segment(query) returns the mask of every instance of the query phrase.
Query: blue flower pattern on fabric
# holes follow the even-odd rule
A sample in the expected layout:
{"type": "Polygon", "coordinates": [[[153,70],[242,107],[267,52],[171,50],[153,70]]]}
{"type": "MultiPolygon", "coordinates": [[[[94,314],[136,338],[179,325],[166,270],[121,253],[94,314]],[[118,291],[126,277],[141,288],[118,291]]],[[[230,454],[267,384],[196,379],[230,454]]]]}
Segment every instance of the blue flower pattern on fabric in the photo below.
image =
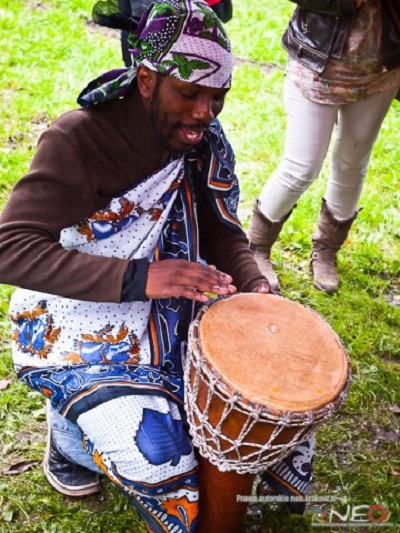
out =
{"type": "Polygon", "coordinates": [[[119,207],[116,211],[110,208],[101,209],[79,223],[77,231],[86,237],[88,242],[96,240],[106,239],[114,234],[122,231],[127,228],[143,214],[144,210],[139,206],[125,198],[119,198],[119,207]]]}
{"type": "Polygon", "coordinates": [[[41,300],[34,309],[15,314],[10,314],[11,321],[16,325],[12,338],[17,344],[21,351],[33,355],[37,355],[42,359],[46,359],[52,348],[52,346],[57,340],[62,328],[55,328],[53,322],[52,316],[48,313],[46,300],[41,300]]]}
{"type": "Polygon", "coordinates": [[[176,466],[183,455],[190,455],[192,449],[190,441],[184,431],[182,421],[173,419],[171,413],[163,413],[149,409],[144,409],[142,420],[135,438],[138,448],[144,456],[151,464],[158,465],[171,461],[171,466],[176,466]]]}
{"type": "Polygon", "coordinates": [[[124,322],[122,323],[117,334],[113,335],[112,332],[113,327],[109,323],[103,328],[91,334],[83,334],[81,340],[74,340],[74,346],[77,353],[67,354],[63,357],[66,361],[70,361],[76,364],[81,363],[95,364],[96,363],[120,363],[137,364],[140,360],[140,344],[136,335],[128,330],[124,322]]]}
{"type": "Polygon", "coordinates": [[[45,345],[44,336],[46,329],[44,322],[39,317],[30,321],[20,321],[20,333],[18,337],[18,341],[20,342],[21,346],[27,350],[30,345],[34,351],[39,351],[43,349],[45,345]]]}

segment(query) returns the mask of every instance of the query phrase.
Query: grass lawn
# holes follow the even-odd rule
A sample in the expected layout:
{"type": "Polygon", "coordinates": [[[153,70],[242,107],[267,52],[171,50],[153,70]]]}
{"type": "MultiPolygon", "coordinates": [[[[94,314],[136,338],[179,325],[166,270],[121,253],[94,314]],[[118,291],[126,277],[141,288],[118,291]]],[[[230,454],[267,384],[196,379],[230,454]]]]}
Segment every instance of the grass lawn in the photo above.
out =
{"type": "MultiPolygon", "coordinates": [[[[388,530],[400,531],[400,276],[400,189],[399,185],[400,149],[398,134],[400,106],[396,100],[388,114],[375,147],[361,201],[363,209],[340,256],[339,268],[343,283],[340,292],[330,296],[313,289],[309,272],[310,236],[314,229],[329,169],[326,165],[320,178],[303,198],[285,227],[273,254],[286,296],[319,311],[329,322],[342,339],[352,360],[354,380],[348,400],[338,414],[319,430],[313,482],[310,495],[333,501],[326,506],[328,513],[333,509],[342,514],[366,511],[373,504],[381,505],[390,513],[388,530]]],[[[118,37],[116,33],[95,27],[90,21],[91,0],[0,0],[1,77],[0,82],[1,105],[0,206],[5,202],[12,186],[28,168],[39,135],[59,114],[74,107],[77,94],[93,78],[101,72],[121,65],[118,37]]],[[[46,430],[42,397],[16,381],[13,375],[9,345],[10,329],[6,313],[13,288],[2,285],[0,289],[0,533],[27,533],[35,532],[58,533],[83,532],[142,533],[145,529],[125,499],[105,481],[102,495],[77,501],[59,495],[47,483],[41,469],[46,430]],[[24,462],[31,468],[16,475],[5,475],[8,467],[24,462]]],[[[249,0],[245,3],[236,2],[234,18],[229,24],[236,60],[234,83],[222,115],[223,124],[235,149],[242,192],[241,212],[244,223],[248,223],[250,208],[264,181],[275,168],[282,152],[285,125],[282,100],[285,54],[280,45],[280,36],[295,5],[289,2],[264,3],[249,0]]],[[[278,506],[265,503],[253,506],[247,531],[266,533],[315,531],[317,508],[310,503],[305,517],[287,517],[278,506]]],[[[347,531],[375,531],[377,527],[360,528],[352,519],[347,531]]]]}

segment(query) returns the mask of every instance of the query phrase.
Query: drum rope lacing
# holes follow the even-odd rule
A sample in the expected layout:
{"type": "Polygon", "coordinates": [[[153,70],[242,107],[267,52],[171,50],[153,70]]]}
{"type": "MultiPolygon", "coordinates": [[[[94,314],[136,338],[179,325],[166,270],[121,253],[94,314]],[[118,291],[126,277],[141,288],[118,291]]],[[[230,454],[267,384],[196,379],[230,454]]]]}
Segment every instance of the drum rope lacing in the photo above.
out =
{"type": "Polygon", "coordinates": [[[288,455],[292,449],[306,440],[315,432],[314,422],[320,423],[330,418],[347,396],[348,385],[332,402],[312,412],[290,413],[274,412],[264,406],[246,401],[237,393],[230,390],[202,356],[198,331],[202,310],[192,323],[189,332],[189,344],[191,356],[186,362],[185,375],[185,405],[193,444],[199,449],[199,453],[222,471],[234,470],[239,473],[259,473],[288,455]],[[224,425],[235,412],[245,416],[245,420],[237,438],[231,438],[224,433],[224,425]],[[259,443],[247,439],[256,424],[265,424],[267,442],[259,443]],[[216,398],[225,404],[217,424],[210,420],[212,405],[216,398]],[[294,434],[289,442],[277,443],[275,441],[287,427],[293,427],[294,434]],[[198,402],[200,397],[204,408],[199,407],[198,402]],[[207,392],[204,405],[204,392],[206,388],[207,392]]]}

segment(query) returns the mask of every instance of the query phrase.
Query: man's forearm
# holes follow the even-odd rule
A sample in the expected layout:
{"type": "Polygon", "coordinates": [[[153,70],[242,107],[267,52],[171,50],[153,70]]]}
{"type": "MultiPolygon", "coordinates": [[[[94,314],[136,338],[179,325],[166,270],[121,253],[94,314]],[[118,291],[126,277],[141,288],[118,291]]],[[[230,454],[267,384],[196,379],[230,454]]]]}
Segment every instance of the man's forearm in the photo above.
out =
{"type": "Polygon", "coordinates": [[[7,224],[1,227],[0,236],[0,283],[7,284],[78,300],[91,301],[99,301],[120,302],[124,275],[129,263],[129,260],[85,254],[74,250],[63,249],[59,243],[49,241],[42,235],[16,229],[10,229],[7,224]]]}

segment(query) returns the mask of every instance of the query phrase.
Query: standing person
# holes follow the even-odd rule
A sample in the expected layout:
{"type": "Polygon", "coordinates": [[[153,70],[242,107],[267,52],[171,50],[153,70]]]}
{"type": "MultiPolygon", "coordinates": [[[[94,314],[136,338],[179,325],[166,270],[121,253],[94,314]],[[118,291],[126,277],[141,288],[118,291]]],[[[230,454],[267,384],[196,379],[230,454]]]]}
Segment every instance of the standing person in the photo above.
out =
{"type": "Polygon", "coordinates": [[[326,292],[334,291],[339,285],[336,255],[343,244],[358,213],[357,206],[366,174],[371,152],[384,118],[400,86],[400,2],[396,0],[340,0],[333,2],[326,0],[295,0],[297,6],[282,39],[283,45],[289,53],[284,93],[287,121],[286,139],[283,158],[279,166],[264,186],[254,208],[249,233],[251,247],[261,271],[267,278],[272,288],[279,291],[279,282],[270,260],[271,249],[297,201],[319,175],[336,124],[336,136],[333,148],[331,173],[325,197],[322,204],[317,230],[312,237],[312,255],[311,264],[315,287],[326,292]]]}
{"type": "MultiPolygon", "coordinates": [[[[28,173],[16,184],[0,218],[0,281],[21,287],[14,292],[10,306],[14,363],[19,379],[44,395],[51,404],[45,472],[50,483],[63,494],[80,496],[98,491],[97,473],[104,473],[132,502],[152,532],[176,531],[232,533],[238,531],[246,505],[236,501],[236,496],[250,494],[254,476],[220,472],[196,454],[189,437],[183,404],[183,369],[188,328],[198,305],[208,301],[207,291],[222,296],[237,292],[269,292],[268,284],[257,267],[236,214],[239,193],[232,150],[217,119],[231,83],[232,61],[230,44],[221,22],[202,0],[162,0],[141,20],[132,37],[134,64],[131,68],[110,71],[88,85],[77,100],[84,108],[63,114],[42,136],[28,173]],[[218,514],[210,516],[206,501],[218,502],[218,514]],[[199,486],[208,486],[200,500],[199,518],[199,486]]],[[[311,478],[312,439],[262,475],[262,490],[292,490],[295,495],[304,494],[311,478]]]]}

